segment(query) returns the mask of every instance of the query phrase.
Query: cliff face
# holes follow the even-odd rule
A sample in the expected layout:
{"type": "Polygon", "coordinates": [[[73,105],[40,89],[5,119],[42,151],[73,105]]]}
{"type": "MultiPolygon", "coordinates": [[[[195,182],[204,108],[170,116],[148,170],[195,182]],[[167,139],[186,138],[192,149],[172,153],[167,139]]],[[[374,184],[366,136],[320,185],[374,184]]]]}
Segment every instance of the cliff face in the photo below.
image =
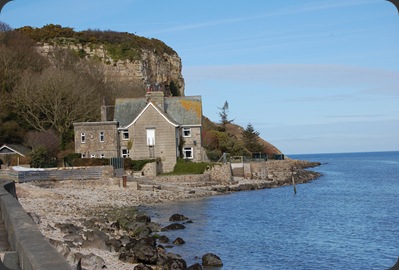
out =
{"type": "Polygon", "coordinates": [[[94,59],[100,63],[107,77],[110,81],[121,82],[136,82],[140,81],[146,84],[150,83],[152,87],[157,84],[161,87],[173,83],[181,95],[184,95],[185,84],[182,74],[182,65],[180,57],[175,53],[156,53],[155,50],[141,49],[141,53],[136,60],[122,59],[113,59],[103,44],[95,47],[89,45],[77,44],[70,44],[54,45],[54,43],[43,43],[39,42],[37,48],[40,53],[45,56],[50,57],[56,48],[70,49],[73,50],[81,56],[87,59],[94,59]]]}

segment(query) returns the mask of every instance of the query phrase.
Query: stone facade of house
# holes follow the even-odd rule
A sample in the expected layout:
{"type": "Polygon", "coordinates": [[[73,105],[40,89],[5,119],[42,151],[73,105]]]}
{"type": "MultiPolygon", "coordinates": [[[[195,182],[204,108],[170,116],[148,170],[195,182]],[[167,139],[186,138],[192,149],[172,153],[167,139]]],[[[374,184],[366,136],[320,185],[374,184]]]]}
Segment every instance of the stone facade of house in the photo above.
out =
{"type": "Polygon", "coordinates": [[[200,96],[186,97],[165,97],[162,91],[150,92],[143,98],[117,99],[115,105],[114,121],[105,121],[107,117],[104,106],[101,111],[103,121],[97,122],[74,123],[75,135],[75,153],[81,153],[84,158],[101,158],[124,157],[136,160],[157,158],[161,163],[161,172],[169,172],[173,169],[179,156],[197,162],[202,161],[207,158],[202,145],[201,137],[202,127],[202,102],[200,96]]]}
{"type": "Polygon", "coordinates": [[[105,122],[94,122],[74,123],[75,139],[75,152],[80,153],[83,158],[107,158],[114,157],[118,156],[118,141],[117,122],[111,121],[107,121],[105,122]]]}

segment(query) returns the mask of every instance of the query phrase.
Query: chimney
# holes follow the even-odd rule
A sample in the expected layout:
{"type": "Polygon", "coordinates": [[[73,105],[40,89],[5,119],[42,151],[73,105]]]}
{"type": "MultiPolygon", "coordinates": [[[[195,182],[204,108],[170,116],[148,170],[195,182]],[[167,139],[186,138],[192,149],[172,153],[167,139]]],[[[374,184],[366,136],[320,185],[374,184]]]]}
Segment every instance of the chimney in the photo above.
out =
{"type": "Polygon", "coordinates": [[[105,104],[105,98],[103,98],[103,105],[101,107],[101,121],[103,122],[107,121],[107,106],[105,104]]]}
{"type": "Polygon", "coordinates": [[[153,91],[149,90],[151,91],[147,91],[146,95],[147,99],[155,104],[164,111],[164,92],[162,91],[153,91]]]}

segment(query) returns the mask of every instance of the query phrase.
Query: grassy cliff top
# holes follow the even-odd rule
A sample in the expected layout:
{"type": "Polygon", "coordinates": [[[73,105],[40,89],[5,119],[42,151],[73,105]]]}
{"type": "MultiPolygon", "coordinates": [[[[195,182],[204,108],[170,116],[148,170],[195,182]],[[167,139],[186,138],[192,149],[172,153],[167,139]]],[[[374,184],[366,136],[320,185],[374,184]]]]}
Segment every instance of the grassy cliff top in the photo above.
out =
{"type": "Polygon", "coordinates": [[[74,29],[69,27],[63,27],[59,25],[50,24],[44,26],[41,28],[34,28],[27,26],[20,28],[14,30],[18,32],[23,33],[32,39],[37,42],[59,44],[57,45],[74,44],[88,45],[95,46],[104,45],[109,47],[116,46],[125,51],[134,50],[138,51],[143,50],[149,50],[157,54],[161,55],[165,53],[170,55],[177,54],[174,50],[158,39],[141,37],[127,32],[119,32],[108,30],[105,31],[88,29],[83,31],[74,31],[74,29]]]}

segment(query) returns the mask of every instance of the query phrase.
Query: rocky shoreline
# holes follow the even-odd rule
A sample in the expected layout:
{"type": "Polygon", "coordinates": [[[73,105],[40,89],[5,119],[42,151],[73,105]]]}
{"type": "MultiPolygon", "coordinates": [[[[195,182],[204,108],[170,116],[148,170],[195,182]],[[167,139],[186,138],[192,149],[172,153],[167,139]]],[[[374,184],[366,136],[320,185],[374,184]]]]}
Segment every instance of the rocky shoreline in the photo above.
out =
{"type": "MultiPolygon", "coordinates": [[[[45,236],[69,262],[75,269],[78,264],[84,269],[196,269],[202,269],[202,266],[211,265],[220,266],[223,262],[214,254],[204,254],[202,265],[187,266],[185,260],[178,255],[169,251],[172,246],[184,244],[184,239],[167,239],[161,232],[172,229],[182,229],[190,224],[190,219],[177,213],[170,218],[170,224],[157,224],[151,221],[151,217],[137,210],[138,206],[155,204],[170,201],[224,194],[232,192],[269,188],[292,185],[292,176],[296,184],[304,183],[317,179],[321,174],[304,169],[317,166],[321,163],[288,160],[280,162],[277,171],[270,171],[268,179],[235,179],[231,184],[200,186],[183,186],[179,183],[168,183],[168,189],[148,188],[136,190],[128,181],[126,188],[121,187],[118,179],[103,179],[99,181],[52,181],[17,184],[17,193],[20,203],[32,218],[45,236]],[[278,174],[285,176],[274,179],[269,176],[278,174]],[[296,171],[291,171],[294,166],[296,171]]],[[[151,182],[156,183],[156,179],[151,182]]]]}

